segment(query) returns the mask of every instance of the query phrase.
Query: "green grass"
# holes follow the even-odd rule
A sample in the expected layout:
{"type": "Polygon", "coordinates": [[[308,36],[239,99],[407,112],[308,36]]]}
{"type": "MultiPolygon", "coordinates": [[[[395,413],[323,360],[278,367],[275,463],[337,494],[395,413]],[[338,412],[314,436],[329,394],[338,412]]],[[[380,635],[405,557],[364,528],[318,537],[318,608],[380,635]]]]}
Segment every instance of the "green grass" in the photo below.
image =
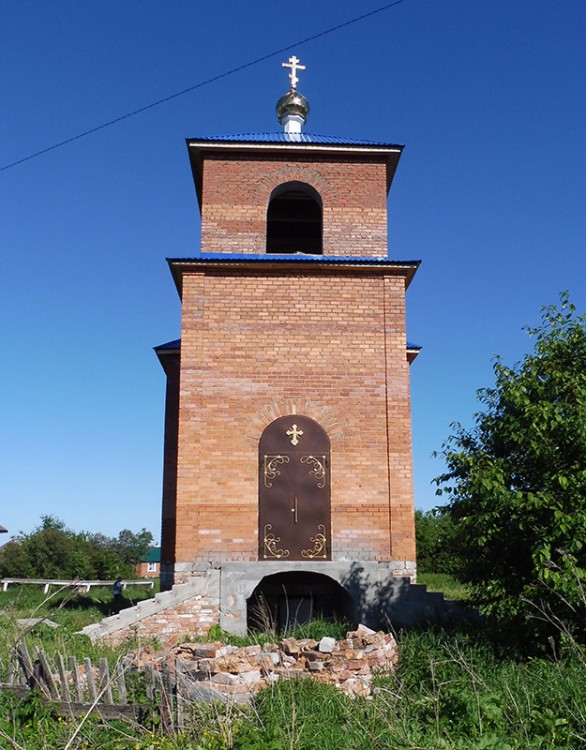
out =
{"type": "Polygon", "coordinates": [[[235,635],[221,630],[219,626],[212,626],[207,637],[194,639],[198,641],[205,641],[216,640],[239,647],[259,644],[274,643],[286,638],[291,637],[298,639],[312,639],[318,641],[325,636],[333,637],[338,640],[345,638],[347,633],[352,627],[345,621],[316,618],[307,623],[296,626],[287,631],[278,633],[273,630],[266,632],[254,631],[244,636],[235,635]]]}
{"type": "MultiPolygon", "coordinates": [[[[192,703],[186,706],[186,731],[180,736],[161,736],[156,726],[145,729],[114,723],[104,726],[94,719],[87,722],[69,748],[98,747],[108,750],[536,750],[572,750],[585,747],[586,739],[586,664],[570,658],[555,663],[539,660],[525,662],[510,658],[481,634],[426,630],[401,635],[401,662],[396,674],[379,675],[373,700],[350,699],[331,686],[318,684],[309,680],[283,681],[259,694],[252,708],[192,703]]],[[[46,706],[34,698],[22,705],[6,696],[0,698],[0,749],[57,750],[66,748],[79,725],[74,722],[59,722],[52,718],[46,706]]]]}
{"type": "Polygon", "coordinates": [[[376,681],[376,690],[371,700],[350,699],[331,686],[318,684],[309,680],[283,681],[259,694],[252,710],[199,707],[195,706],[191,747],[211,750],[390,750],[543,750],[584,748],[586,740],[586,709],[583,698],[586,693],[586,671],[584,663],[571,659],[556,663],[537,661],[524,662],[513,659],[482,634],[428,630],[403,634],[401,638],[401,662],[396,674],[380,674],[376,681]]]}
{"type": "Polygon", "coordinates": [[[442,592],[447,599],[451,599],[465,601],[469,599],[469,592],[464,584],[450,574],[438,573],[418,573],[417,582],[426,585],[429,591],[442,592]]]}
{"type": "MultiPolygon", "coordinates": [[[[465,631],[428,628],[399,633],[400,660],[397,672],[377,675],[372,699],[350,699],[333,687],[308,680],[282,681],[259,693],[252,707],[224,706],[193,703],[185,706],[187,723],[183,735],[162,736],[156,724],[145,728],[114,722],[104,724],[92,717],[87,722],[55,720],[47,705],[33,695],[26,701],[17,701],[8,694],[0,695],[0,750],[69,750],[98,747],[102,750],[568,750],[586,747],[586,656],[567,654],[557,663],[543,659],[526,660],[507,647],[507,634],[485,629],[480,621],[465,631]]],[[[40,591],[25,587],[0,594],[0,663],[18,638],[14,622],[21,617],[46,615],[62,625],[58,630],[36,629],[25,635],[29,647],[38,645],[50,653],[58,652],[95,659],[100,655],[117,656],[116,652],[92,645],[88,639],[74,634],[79,627],[101,617],[110,600],[110,591],[93,591],[90,597],[63,592],[45,601],[40,591]]],[[[326,634],[341,637],[346,625],[317,621],[293,632],[294,636],[319,638],[326,634]]],[[[449,577],[422,576],[426,584],[445,593],[451,591],[449,577]]],[[[149,595],[142,589],[136,589],[137,596],[149,595]]],[[[245,642],[258,642],[253,634],[245,642]]]]}
{"type": "MultiPolygon", "coordinates": [[[[120,650],[92,644],[86,636],[77,634],[84,626],[100,620],[112,613],[112,595],[108,588],[93,588],[87,593],[77,593],[71,589],[53,590],[49,595],[44,594],[41,587],[16,585],[0,593],[0,681],[6,676],[11,652],[16,643],[24,641],[31,652],[36,647],[43,649],[51,656],[57,653],[69,656],[83,657],[116,656],[120,650]],[[44,625],[38,625],[32,628],[18,624],[18,620],[44,617],[60,625],[54,629],[44,625]]],[[[128,587],[124,594],[125,603],[129,606],[143,599],[152,597],[155,593],[150,588],[138,587],[128,587]]]]}

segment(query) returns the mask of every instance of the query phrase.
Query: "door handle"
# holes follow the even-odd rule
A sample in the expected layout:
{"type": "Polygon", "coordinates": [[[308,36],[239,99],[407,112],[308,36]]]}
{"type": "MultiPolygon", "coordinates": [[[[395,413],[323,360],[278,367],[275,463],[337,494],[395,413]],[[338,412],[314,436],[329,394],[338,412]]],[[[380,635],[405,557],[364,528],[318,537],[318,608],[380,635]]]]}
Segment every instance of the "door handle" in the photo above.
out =
{"type": "Polygon", "coordinates": [[[291,512],[294,513],[294,522],[296,525],[298,520],[297,509],[297,499],[295,496],[294,501],[294,506],[295,507],[291,508],[291,512]]]}

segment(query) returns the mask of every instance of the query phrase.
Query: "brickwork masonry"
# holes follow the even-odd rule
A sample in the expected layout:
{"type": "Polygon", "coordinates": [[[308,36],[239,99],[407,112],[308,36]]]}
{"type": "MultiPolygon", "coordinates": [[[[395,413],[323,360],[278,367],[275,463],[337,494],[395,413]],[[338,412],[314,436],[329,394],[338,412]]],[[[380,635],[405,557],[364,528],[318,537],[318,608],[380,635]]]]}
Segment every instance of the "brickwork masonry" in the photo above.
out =
{"type": "Polygon", "coordinates": [[[219,624],[219,577],[216,571],[209,571],[191,576],[187,582],[175,585],[171,590],[157,594],[153,599],[141,601],[135,606],[83,628],[80,632],[88,636],[93,642],[106,641],[112,645],[117,645],[134,637],[142,641],[158,639],[163,643],[179,633],[188,633],[193,636],[206,636],[213,624],[219,624]]]}
{"type": "Polygon", "coordinates": [[[405,351],[404,278],[362,274],[355,278],[342,274],[236,274],[224,271],[208,275],[186,274],[183,279],[183,308],[175,542],[175,563],[197,562],[252,561],[258,559],[258,441],[262,432],[258,416],[276,403],[313,404],[336,429],[331,430],[332,532],[332,558],[363,560],[415,559],[414,545],[408,362],[405,351]]]}
{"type": "MultiPolygon", "coordinates": [[[[264,556],[265,526],[259,523],[259,442],[265,428],[277,417],[297,414],[317,421],[330,439],[331,512],[326,525],[332,530],[326,555],[332,562],[399,563],[406,571],[415,554],[409,377],[406,347],[405,292],[416,267],[413,263],[378,263],[388,259],[387,192],[400,148],[392,158],[389,151],[355,148],[297,149],[285,145],[266,148],[199,146],[190,149],[201,210],[201,250],[214,258],[172,265],[182,300],[181,354],[163,364],[168,377],[162,541],[162,587],[180,582],[182,575],[209,566],[252,563],[264,556]],[[320,198],[323,263],[257,263],[253,256],[267,253],[268,205],[281,190],[303,190],[303,185],[320,198]],[[374,263],[330,263],[333,257],[374,263]],[[225,257],[236,252],[241,260],[225,257]]],[[[191,613],[180,613],[187,624],[191,613]]]]}
{"type": "Polygon", "coordinates": [[[235,154],[230,157],[211,156],[206,159],[204,166],[204,180],[205,198],[202,205],[202,223],[201,246],[206,252],[264,253],[266,249],[266,213],[268,200],[273,189],[282,184],[292,182],[308,183],[318,191],[323,202],[323,250],[325,256],[334,255],[348,257],[385,257],[387,252],[386,163],[384,158],[364,158],[360,156],[294,157],[289,152],[285,157],[249,156],[235,154]]]}

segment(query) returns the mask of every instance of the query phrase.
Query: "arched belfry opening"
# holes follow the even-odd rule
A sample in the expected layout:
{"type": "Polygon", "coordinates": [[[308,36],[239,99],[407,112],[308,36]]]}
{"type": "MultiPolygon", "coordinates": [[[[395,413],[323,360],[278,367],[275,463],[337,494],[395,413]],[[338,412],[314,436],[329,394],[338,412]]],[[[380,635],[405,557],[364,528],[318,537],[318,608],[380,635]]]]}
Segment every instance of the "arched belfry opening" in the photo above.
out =
{"type": "Polygon", "coordinates": [[[278,254],[302,253],[316,255],[323,255],[323,203],[319,194],[310,184],[294,181],[280,185],[272,191],[267,208],[267,232],[266,253],[278,254]]]}
{"type": "Polygon", "coordinates": [[[297,571],[279,573],[265,576],[255,588],[247,602],[247,630],[253,630],[282,632],[315,619],[346,621],[350,625],[356,624],[354,604],[350,595],[340,584],[329,576],[308,571],[304,572],[297,571]]]}

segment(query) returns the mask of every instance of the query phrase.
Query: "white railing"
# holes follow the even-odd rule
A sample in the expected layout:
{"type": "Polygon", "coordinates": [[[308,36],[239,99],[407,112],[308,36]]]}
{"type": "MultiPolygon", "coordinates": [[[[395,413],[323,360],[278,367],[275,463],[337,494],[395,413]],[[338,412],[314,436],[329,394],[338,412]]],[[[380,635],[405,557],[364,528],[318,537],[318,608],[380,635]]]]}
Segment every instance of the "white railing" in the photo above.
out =
{"type": "MultiPolygon", "coordinates": [[[[15,584],[42,585],[44,588],[44,593],[48,593],[52,586],[75,588],[83,592],[89,592],[92,587],[111,587],[116,582],[113,580],[85,580],[77,579],[73,580],[59,579],[41,579],[19,578],[2,578],[0,582],[2,585],[2,591],[6,591],[10,585],[15,584]]],[[[127,586],[148,586],[152,589],[154,586],[154,581],[145,579],[135,580],[130,579],[122,581],[123,590],[126,590],[127,586]]]]}

